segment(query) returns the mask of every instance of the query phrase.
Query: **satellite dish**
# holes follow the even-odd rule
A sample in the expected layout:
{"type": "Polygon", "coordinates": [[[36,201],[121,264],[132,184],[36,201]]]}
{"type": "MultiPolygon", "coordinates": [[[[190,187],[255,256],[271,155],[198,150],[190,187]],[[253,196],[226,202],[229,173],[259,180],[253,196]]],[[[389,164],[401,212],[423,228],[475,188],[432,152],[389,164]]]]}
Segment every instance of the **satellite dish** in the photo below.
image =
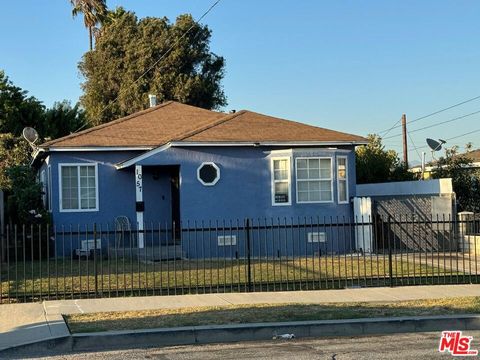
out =
{"type": "Polygon", "coordinates": [[[27,141],[34,151],[36,150],[35,143],[39,138],[39,134],[38,133],[34,128],[30,127],[25,127],[22,132],[22,134],[26,141],[27,141]]]}
{"type": "Polygon", "coordinates": [[[30,127],[25,127],[22,132],[23,137],[30,143],[33,144],[37,141],[39,137],[38,133],[34,128],[30,127]]]}
{"type": "Polygon", "coordinates": [[[447,143],[446,142],[445,140],[439,139],[438,141],[430,138],[427,138],[426,140],[427,144],[433,152],[441,150],[443,144],[447,143]]]}

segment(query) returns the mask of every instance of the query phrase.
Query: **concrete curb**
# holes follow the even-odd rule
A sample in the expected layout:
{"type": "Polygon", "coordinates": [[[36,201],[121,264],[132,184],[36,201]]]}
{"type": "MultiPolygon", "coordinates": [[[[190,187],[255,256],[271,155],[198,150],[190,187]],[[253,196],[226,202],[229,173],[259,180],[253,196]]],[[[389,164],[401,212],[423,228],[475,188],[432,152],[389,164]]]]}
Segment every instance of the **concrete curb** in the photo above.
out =
{"type": "Polygon", "coordinates": [[[270,340],[276,335],[292,333],[298,338],[338,336],[352,336],[399,333],[406,333],[451,330],[480,330],[480,315],[449,315],[447,316],[403,317],[393,318],[370,318],[339,320],[309,321],[223,325],[202,326],[171,328],[125,331],[113,331],[93,333],[74,334],[70,336],[39,342],[35,344],[13,348],[0,353],[31,350],[77,351],[100,351],[126,349],[156,346],[166,346],[217,343],[247,341],[270,340]]]}

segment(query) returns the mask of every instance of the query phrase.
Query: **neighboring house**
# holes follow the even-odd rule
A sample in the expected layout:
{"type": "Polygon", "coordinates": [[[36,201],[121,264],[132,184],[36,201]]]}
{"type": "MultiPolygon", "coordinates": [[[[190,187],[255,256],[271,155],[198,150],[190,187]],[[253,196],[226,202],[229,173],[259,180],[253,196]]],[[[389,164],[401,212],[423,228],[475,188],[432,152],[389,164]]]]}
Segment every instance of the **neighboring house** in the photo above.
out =
{"type": "Polygon", "coordinates": [[[228,114],[207,110],[170,101],[109,123],[42,144],[36,153],[33,164],[37,168],[44,187],[44,203],[51,212],[55,228],[81,224],[113,224],[116,217],[128,218],[133,228],[143,229],[144,224],[192,224],[196,221],[242,221],[246,218],[293,218],[317,216],[350,217],[352,212],[351,198],[355,196],[355,146],[367,143],[366,139],[362,137],[268,116],[244,110],[228,114]]]}
{"type": "MultiPolygon", "coordinates": [[[[460,155],[464,156],[472,162],[470,168],[480,168],[480,149],[476,149],[478,150],[475,150],[460,154],[460,155]]],[[[423,178],[426,179],[430,179],[432,175],[432,172],[436,169],[436,165],[435,162],[429,162],[425,167],[423,178]]],[[[408,169],[412,172],[418,174],[419,177],[421,177],[422,171],[422,167],[423,166],[419,165],[408,169]]]]}

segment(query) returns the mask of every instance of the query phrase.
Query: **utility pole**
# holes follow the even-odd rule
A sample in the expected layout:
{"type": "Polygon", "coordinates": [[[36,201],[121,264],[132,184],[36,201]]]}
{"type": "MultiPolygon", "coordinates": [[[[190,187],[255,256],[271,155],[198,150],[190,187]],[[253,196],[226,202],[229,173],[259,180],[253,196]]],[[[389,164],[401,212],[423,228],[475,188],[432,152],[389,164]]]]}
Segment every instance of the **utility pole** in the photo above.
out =
{"type": "Polygon", "coordinates": [[[408,170],[408,152],[407,147],[408,149],[407,142],[407,137],[406,118],[406,114],[402,114],[402,121],[401,119],[402,125],[402,129],[403,149],[403,158],[404,164],[408,170]]]}

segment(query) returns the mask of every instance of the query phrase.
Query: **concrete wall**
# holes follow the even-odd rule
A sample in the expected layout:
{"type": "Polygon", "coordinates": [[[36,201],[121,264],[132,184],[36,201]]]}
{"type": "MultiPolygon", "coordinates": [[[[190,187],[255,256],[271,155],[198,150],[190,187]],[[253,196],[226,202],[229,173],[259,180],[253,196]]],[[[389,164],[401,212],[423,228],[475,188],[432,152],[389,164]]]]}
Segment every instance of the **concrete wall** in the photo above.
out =
{"type": "Polygon", "coordinates": [[[387,247],[387,241],[391,240],[391,246],[398,248],[402,247],[414,250],[423,250],[456,249],[455,237],[453,233],[453,227],[451,222],[455,221],[454,205],[455,201],[453,194],[449,195],[435,196],[426,195],[378,197],[374,198],[372,212],[381,218],[380,223],[383,221],[384,230],[377,229],[377,232],[383,231],[384,235],[382,241],[378,244],[381,249],[387,247]]]}
{"type": "Polygon", "coordinates": [[[450,178],[441,179],[418,181],[388,182],[386,183],[362,184],[356,186],[356,190],[357,196],[362,197],[394,196],[428,195],[432,195],[449,194],[453,193],[452,182],[450,178]]]}
{"type": "Polygon", "coordinates": [[[379,215],[376,232],[377,248],[385,248],[389,245],[397,248],[402,248],[414,250],[439,249],[455,250],[457,246],[451,222],[455,220],[455,194],[453,193],[451,179],[447,178],[424,181],[415,181],[357,185],[356,194],[360,197],[370,197],[372,201],[372,215],[379,215]],[[384,236],[377,236],[382,232],[384,236]]]}

